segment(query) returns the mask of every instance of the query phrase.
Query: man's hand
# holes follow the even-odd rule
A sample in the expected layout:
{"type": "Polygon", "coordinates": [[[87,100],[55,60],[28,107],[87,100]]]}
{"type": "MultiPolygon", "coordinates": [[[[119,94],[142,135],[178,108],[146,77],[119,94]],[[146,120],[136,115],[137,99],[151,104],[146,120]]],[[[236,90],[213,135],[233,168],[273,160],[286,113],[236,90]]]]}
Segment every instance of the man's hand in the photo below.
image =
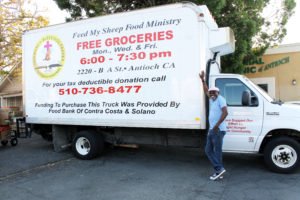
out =
{"type": "Polygon", "coordinates": [[[205,74],[203,70],[200,74],[199,72],[199,76],[202,81],[203,89],[205,94],[209,97],[208,90],[207,86],[204,80],[205,74]]]}
{"type": "Polygon", "coordinates": [[[215,131],[219,131],[219,127],[218,126],[214,126],[213,129],[215,131]]]}
{"type": "Polygon", "coordinates": [[[203,70],[200,75],[199,73],[200,80],[201,79],[203,82],[204,80],[205,74],[203,70]]]}
{"type": "Polygon", "coordinates": [[[219,125],[224,121],[228,114],[227,107],[226,106],[222,108],[222,114],[218,122],[213,128],[214,131],[219,131],[220,129],[219,130],[219,125]]]}

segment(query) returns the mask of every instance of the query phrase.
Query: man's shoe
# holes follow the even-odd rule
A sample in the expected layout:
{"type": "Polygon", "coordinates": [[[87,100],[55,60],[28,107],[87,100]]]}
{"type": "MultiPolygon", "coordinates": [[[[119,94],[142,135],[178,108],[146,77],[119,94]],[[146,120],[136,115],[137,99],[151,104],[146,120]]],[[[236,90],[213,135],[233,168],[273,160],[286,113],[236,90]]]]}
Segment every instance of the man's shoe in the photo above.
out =
{"type": "Polygon", "coordinates": [[[223,169],[219,172],[217,172],[211,176],[210,175],[210,180],[214,180],[221,179],[224,177],[222,176],[226,171],[227,170],[223,169]]]}
{"type": "MultiPolygon", "coordinates": [[[[218,174],[219,173],[214,173],[211,177],[210,175],[210,180],[214,180],[215,178],[218,174]]],[[[223,179],[223,176],[220,176],[219,179],[223,179]]]]}

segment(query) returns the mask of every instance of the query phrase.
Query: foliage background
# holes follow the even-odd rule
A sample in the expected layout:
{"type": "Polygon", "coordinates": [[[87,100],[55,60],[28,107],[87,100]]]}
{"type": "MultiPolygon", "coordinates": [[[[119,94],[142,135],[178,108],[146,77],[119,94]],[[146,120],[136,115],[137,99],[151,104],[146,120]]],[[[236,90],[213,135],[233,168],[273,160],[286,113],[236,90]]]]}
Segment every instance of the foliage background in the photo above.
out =
{"type": "MultiPolygon", "coordinates": [[[[47,19],[39,15],[37,9],[32,10],[26,9],[25,0],[0,0],[0,74],[2,75],[8,73],[9,69],[10,69],[22,60],[22,35],[23,31],[41,27],[45,26],[49,23],[47,19]]],[[[27,0],[26,3],[31,3],[27,0]]]]}

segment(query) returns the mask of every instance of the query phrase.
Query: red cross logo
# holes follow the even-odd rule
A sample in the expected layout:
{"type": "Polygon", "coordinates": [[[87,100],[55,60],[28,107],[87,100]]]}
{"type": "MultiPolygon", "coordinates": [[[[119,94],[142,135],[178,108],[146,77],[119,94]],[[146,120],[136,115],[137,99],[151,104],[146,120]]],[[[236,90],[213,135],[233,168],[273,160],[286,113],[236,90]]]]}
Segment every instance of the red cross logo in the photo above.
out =
{"type": "Polygon", "coordinates": [[[47,52],[51,46],[52,48],[52,44],[49,43],[49,41],[47,41],[47,44],[43,47],[47,48],[47,52]]]}

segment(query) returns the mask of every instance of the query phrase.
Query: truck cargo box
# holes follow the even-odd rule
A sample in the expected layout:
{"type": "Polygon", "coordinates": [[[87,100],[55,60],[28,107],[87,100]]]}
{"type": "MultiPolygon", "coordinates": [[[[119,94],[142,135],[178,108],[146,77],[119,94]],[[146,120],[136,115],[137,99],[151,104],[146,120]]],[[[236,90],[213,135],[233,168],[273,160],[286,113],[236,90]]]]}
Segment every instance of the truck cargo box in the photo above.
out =
{"type": "Polygon", "coordinates": [[[201,70],[205,70],[206,61],[211,57],[212,53],[209,49],[208,33],[212,29],[217,29],[217,26],[210,15],[206,6],[196,6],[188,2],[187,4],[176,4],[94,18],[52,26],[26,32],[23,36],[23,59],[24,93],[25,110],[28,123],[76,125],[131,127],[174,128],[201,129],[206,128],[204,96],[198,74],[201,70]]]}

